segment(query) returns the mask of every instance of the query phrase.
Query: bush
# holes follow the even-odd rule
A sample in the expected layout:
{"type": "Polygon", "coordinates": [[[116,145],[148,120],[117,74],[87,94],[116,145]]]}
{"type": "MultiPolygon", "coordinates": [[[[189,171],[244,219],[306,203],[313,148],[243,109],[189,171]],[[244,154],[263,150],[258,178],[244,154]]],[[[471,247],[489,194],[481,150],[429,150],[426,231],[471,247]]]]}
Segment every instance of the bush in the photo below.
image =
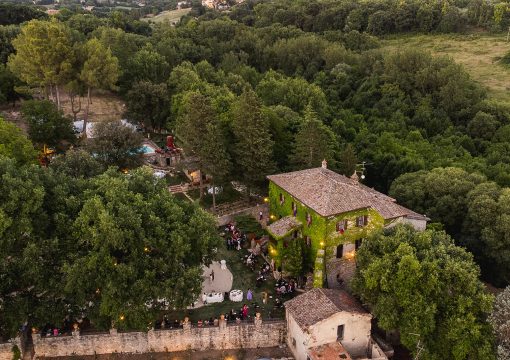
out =
{"type": "Polygon", "coordinates": [[[241,215],[236,217],[235,218],[235,222],[240,231],[246,234],[254,233],[257,238],[259,238],[265,235],[265,231],[259,223],[253,216],[247,215],[241,215]]]}

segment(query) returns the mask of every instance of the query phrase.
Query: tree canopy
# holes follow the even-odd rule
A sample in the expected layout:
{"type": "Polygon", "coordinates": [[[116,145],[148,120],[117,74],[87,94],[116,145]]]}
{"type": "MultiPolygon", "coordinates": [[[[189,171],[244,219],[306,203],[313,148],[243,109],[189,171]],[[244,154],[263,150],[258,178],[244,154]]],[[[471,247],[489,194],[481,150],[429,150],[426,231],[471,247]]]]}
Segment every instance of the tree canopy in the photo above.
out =
{"type": "MultiPolygon", "coordinates": [[[[37,327],[49,322],[60,322],[66,315],[79,316],[83,313],[91,320],[97,329],[108,329],[114,321],[118,328],[145,329],[159,310],[167,307],[185,308],[201,293],[202,265],[209,262],[218,243],[216,228],[213,218],[193,204],[176,200],[168,191],[164,183],[155,179],[150,169],[140,168],[126,175],[114,170],[95,176],[91,173],[77,178],[69,166],[55,164],[44,170],[36,166],[19,166],[12,160],[0,159],[0,253],[0,300],[0,336],[12,336],[27,319],[37,327]]],[[[86,156],[72,153],[65,156],[86,156]]]]}
{"type": "Polygon", "coordinates": [[[19,164],[24,164],[33,163],[36,161],[37,153],[32,144],[17,126],[7,122],[0,116],[0,156],[1,156],[13,159],[19,164]]]}
{"type": "Polygon", "coordinates": [[[386,330],[399,330],[402,344],[417,354],[418,341],[424,350],[420,356],[429,359],[464,359],[475,358],[493,359],[491,335],[491,329],[486,321],[491,309],[492,299],[487,293],[479,279],[479,269],[468,252],[454,245],[453,240],[443,231],[427,230],[419,233],[407,226],[398,226],[375,234],[365,241],[357,254],[357,269],[353,284],[354,291],[360,296],[363,302],[368,304],[380,327],[386,330]]]}

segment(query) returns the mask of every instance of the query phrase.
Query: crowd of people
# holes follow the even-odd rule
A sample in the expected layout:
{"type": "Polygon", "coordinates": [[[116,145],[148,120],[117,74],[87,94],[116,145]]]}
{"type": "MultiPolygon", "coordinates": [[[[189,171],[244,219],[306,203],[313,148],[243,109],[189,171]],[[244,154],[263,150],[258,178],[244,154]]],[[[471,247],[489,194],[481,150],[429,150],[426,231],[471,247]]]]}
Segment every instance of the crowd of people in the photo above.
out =
{"type": "Polygon", "coordinates": [[[280,278],[280,279],[276,281],[275,288],[277,294],[279,295],[290,294],[294,292],[296,288],[296,282],[292,279],[288,281],[282,278],[280,278]]]}
{"type": "Polygon", "coordinates": [[[226,245],[228,250],[241,250],[241,249],[243,245],[246,241],[246,235],[241,232],[233,223],[229,223],[225,228],[225,233],[229,235],[226,236],[226,245]]]}

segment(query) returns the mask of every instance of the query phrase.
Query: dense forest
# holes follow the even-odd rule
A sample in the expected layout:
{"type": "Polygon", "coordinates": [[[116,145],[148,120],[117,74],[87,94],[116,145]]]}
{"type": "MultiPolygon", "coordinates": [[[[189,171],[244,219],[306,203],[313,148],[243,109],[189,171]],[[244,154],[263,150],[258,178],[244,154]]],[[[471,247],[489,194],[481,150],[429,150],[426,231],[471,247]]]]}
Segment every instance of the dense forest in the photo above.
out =
{"type": "MultiPolygon", "coordinates": [[[[200,157],[203,169],[220,181],[240,180],[250,188],[264,189],[266,174],[316,166],[325,158],[332,169],[349,176],[356,170],[356,164],[366,161],[365,184],[391,195],[404,205],[431,217],[434,229],[443,229],[454,238],[456,244],[470,251],[481,268],[483,279],[499,287],[510,283],[510,104],[492,99],[484,87],[472,79],[465,69],[450,58],[433,56],[419,49],[388,51],[381,47],[379,36],[412,32],[433,33],[461,33],[476,30],[492,32],[505,32],[510,24],[509,3],[478,0],[404,1],[291,0],[251,1],[235,6],[228,12],[209,11],[194,1],[193,10],[176,25],[140,22],[140,12],[112,12],[100,15],[66,9],[48,20],[46,15],[33,9],[10,5],[0,5],[0,102],[7,104],[32,97],[57,96],[61,90],[82,97],[98,89],[117,92],[127,103],[127,119],[142,123],[150,131],[166,129],[175,133],[181,146],[200,157]],[[42,34],[51,41],[53,35],[61,40],[61,47],[33,57],[44,45],[27,41],[42,34]],[[99,62],[109,65],[100,71],[93,64],[99,62]]],[[[6,162],[1,173],[14,170],[6,162]]],[[[23,157],[18,164],[31,162],[23,157]]]]}

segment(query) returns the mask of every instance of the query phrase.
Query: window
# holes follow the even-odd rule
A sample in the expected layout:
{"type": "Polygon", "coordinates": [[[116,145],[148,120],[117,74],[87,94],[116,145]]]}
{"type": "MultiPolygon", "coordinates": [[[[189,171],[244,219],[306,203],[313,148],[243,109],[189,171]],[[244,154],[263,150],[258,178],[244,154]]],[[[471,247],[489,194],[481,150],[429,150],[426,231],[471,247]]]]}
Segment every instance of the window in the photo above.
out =
{"type": "Polygon", "coordinates": [[[339,245],[338,244],[336,251],[336,258],[342,258],[343,254],[343,244],[339,245]]]}
{"type": "Polygon", "coordinates": [[[310,214],[311,213],[306,213],[306,216],[307,226],[310,226],[312,222],[312,218],[310,214]]]}
{"type": "Polygon", "coordinates": [[[344,232],[347,228],[348,223],[347,220],[339,220],[341,221],[337,222],[336,227],[337,232],[343,234],[344,232]]]}
{"type": "Polygon", "coordinates": [[[355,250],[357,251],[362,244],[363,239],[359,239],[355,241],[355,250]]]}
{"type": "Polygon", "coordinates": [[[339,340],[343,340],[344,334],[344,325],[339,325],[337,328],[337,338],[338,342],[339,340]]]}
{"type": "Polygon", "coordinates": [[[284,203],[285,198],[283,194],[281,193],[280,192],[279,197],[280,205],[283,205],[284,203]]]}
{"type": "Polygon", "coordinates": [[[293,347],[296,347],[296,341],[294,337],[292,339],[292,343],[293,347]]]}
{"type": "Polygon", "coordinates": [[[361,216],[357,217],[356,222],[357,226],[360,227],[364,227],[368,222],[368,216],[366,215],[361,216]]]}

